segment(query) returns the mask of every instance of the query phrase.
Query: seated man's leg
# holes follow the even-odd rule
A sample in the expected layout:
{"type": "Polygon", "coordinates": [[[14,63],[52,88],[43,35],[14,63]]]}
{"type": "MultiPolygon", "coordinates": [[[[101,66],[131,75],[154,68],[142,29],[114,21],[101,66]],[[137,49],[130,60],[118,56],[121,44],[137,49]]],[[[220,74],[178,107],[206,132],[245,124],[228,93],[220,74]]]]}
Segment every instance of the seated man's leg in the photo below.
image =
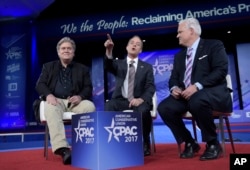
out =
{"type": "Polygon", "coordinates": [[[143,134],[144,150],[144,156],[146,156],[151,155],[150,140],[150,135],[152,122],[152,118],[150,112],[151,107],[145,102],[142,103],[142,104],[137,107],[134,107],[134,111],[142,114],[142,128],[143,134]]]}
{"type": "Polygon", "coordinates": [[[70,106],[70,111],[74,112],[75,113],[84,113],[93,112],[97,109],[96,108],[93,102],[89,100],[82,100],[78,105],[71,107],[70,106]]]}
{"type": "Polygon", "coordinates": [[[45,104],[45,117],[47,121],[47,124],[49,128],[50,140],[52,148],[52,151],[55,152],[58,148],[69,147],[67,140],[66,141],[65,128],[62,120],[63,116],[63,112],[64,112],[66,108],[64,104],[62,99],[58,99],[58,101],[61,103],[55,106],[50,104],[49,105],[46,101],[45,104]]]}
{"type": "Polygon", "coordinates": [[[105,109],[103,110],[108,111],[119,111],[128,110],[132,108],[129,108],[129,103],[127,99],[111,99],[105,103],[105,109]]]}
{"type": "Polygon", "coordinates": [[[196,93],[190,98],[190,99],[189,103],[190,107],[189,109],[195,119],[198,126],[201,129],[202,139],[203,142],[207,142],[213,140],[217,140],[216,125],[215,127],[214,121],[212,115],[212,108],[209,102],[209,100],[206,94],[204,91],[200,91],[196,93]]]}
{"type": "Polygon", "coordinates": [[[52,151],[56,154],[61,156],[64,164],[71,164],[71,151],[69,147],[69,145],[67,141],[65,131],[65,127],[63,121],[62,122],[63,116],[63,112],[66,110],[65,101],[66,100],[60,99],[57,100],[61,103],[55,106],[50,104],[49,105],[46,101],[45,104],[45,116],[47,121],[48,129],[49,127],[50,140],[52,148],[52,151]]]}
{"type": "Polygon", "coordinates": [[[204,91],[199,91],[192,96],[189,103],[190,105],[190,110],[192,113],[198,125],[201,130],[202,137],[202,141],[207,143],[206,148],[203,154],[201,155],[200,160],[205,160],[216,159],[221,155],[222,151],[222,149],[218,140],[216,129],[216,128],[213,117],[212,116],[212,107],[210,103],[209,99],[204,91]]]}
{"type": "Polygon", "coordinates": [[[184,158],[185,159],[194,157],[194,153],[198,152],[200,150],[200,146],[198,145],[197,141],[194,140],[191,134],[187,128],[186,127],[184,122],[183,121],[182,115],[188,110],[188,106],[187,101],[183,100],[176,100],[174,97],[170,96],[169,97],[165,99],[160,103],[158,107],[158,111],[161,117],[164,122],[171,130],[178,144],[180,144],[185,141],[185,147],[184,151],[180,154],[180,158],[184,158]]]}
{"type": "Polygon", "coordinates": [[[187,110],[187,102],[184,100],[176,100],[174,97],[170,96],[160,102],[157,109],[158,109],[158,112],[162,119],[165,124],[169,127],[173,134],[178,144],[181,144],[182,142],[186,142],[192,138],[191,134],[190,133],[186,127],[183,121],[182,116],[187,110]]]}

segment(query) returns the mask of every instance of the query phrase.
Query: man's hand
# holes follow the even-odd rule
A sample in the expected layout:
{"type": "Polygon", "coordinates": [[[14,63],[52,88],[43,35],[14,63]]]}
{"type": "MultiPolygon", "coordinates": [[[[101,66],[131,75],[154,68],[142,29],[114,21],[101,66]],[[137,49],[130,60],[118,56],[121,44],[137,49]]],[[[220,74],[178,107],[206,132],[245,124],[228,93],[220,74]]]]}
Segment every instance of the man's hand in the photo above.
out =
{"type": "Polygon", "coordinates": [[[106,49],[106,55],[108,58],[112,58],[112,52],[114,45],[114,44],[112,40],[110,35],[108,33],[107,35],[107,39],[104,44],[104,45],[106,49]]]}
{"type": "Polygon", "coordinates": [[[56,98],[53,94],[49,94],[48,96],[47,94],[46,100],[48,104],[54,105],[54,106],[58,104],[58,102],[56,98]]]}
{"type": "Polygon", "coordinates": [[[144,100],[140,98],[135,98],[131,100],[129,104],[130,109],[132,106],[136,106],[137,107],[144,102],[144,100]]]}
{"type": "Polygon", "coordinates": [[[198,91],[196,85],[190,85],[189,87],[184,90],[181,94],[181,96],[187,100],[189,100],[189,99],[194,93],[198,91]]]}
{"type": "Polygon", "coordinates": [[[176,87],[172,90],[171,94],[175,99],[179,99],[181,97],[182,89],[178,88],[180,87],[176,87]]]}
{"type": "Polygon", "coordinates": [[[72,104],[70,105],[74,105],[72,106],[77,105],[81,102],[82,99],[81,96],[77,95],[73,96],[68,98],[68,102],[72,104]]]}
{"type": "Polygon", "coordinates": [[[107,39],[104,44],[105,48],[112,49],[114,45],[114,44],[111,38],[110,34],[107,34],[107,39]]]}

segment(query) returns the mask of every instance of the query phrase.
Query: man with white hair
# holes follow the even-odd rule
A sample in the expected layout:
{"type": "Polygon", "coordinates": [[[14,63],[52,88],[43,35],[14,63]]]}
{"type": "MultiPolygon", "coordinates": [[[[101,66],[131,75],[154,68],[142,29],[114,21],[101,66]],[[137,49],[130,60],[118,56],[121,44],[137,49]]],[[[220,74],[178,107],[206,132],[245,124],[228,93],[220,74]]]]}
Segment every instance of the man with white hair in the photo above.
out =
{"type": "Polygon", "coordinates": [[[178,144],[185,142],[185,150],[181,153],[180,158],[190,158],[194,157],[194,154],[200,150],[200,145],[193,138],[182,119],[182,114],[188,111],[191,113],[201,131],[202,137],[202,141],[207,143],[204,153],[200,156],[200,160],[209,160],[216,159],[222,154],[222,148],[217,138],[216,128],[212,114],[212,110],[231,112],[232,110],[232,102],[230,94],[230,89],[227,88],[226,76],[228,73],[228,58],[223,44],[220,40],[204,39],[200,38],[201,32],[201,27],[198,20],[194,18],[188,18],[179,22],[177,36],[180,45],[184,47],[175,56],[173,69],[169,81],[169,89],[171,93],[168,97],[161,101],[158,106],[158,112],[164,122],[171,130],[178,144]]]}

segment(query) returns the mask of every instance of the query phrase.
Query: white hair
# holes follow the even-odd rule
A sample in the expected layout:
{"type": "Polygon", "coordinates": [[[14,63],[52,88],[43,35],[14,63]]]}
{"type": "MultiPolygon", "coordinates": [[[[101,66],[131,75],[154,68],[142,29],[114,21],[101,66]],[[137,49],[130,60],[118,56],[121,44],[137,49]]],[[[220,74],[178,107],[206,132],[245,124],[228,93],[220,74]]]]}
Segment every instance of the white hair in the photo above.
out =
{"type": "Polygon", "coordinates": [[[185,23],[186,27],[188,28],[192,28],[196,34],[200,36],[202,31],[201,32],[201,27],[199,21],[195,18],[187,18],[185,19],[180,21],[179,24],[184,23],[185,23]]]}

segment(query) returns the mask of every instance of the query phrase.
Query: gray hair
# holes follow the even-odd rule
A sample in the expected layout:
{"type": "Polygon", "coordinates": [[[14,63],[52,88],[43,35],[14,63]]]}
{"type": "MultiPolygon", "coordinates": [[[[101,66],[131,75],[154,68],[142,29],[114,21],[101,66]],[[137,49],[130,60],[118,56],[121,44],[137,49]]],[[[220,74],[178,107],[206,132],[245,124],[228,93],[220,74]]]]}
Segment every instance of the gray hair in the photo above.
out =
{"type": "Polygon", "coordinates": [[[70,39],[72,38],[66,37],[64,37],[58,42],[56,47],[57,51],[59,50],[62,43],[67,42],[71,43],[74,51],[75,51],[76,47],[76,45],[74,41],[75,40],[70,39]]]}
{"type": "Polygon", "coordinates": [[[202,31],[201,32],[201,27],[199,21],[195,18],[187,18],[183,20],[178,23],[180,24],[185,22],[186,27],[188,28],[192,28],[196,34],[200,36],[202,31]]]}

